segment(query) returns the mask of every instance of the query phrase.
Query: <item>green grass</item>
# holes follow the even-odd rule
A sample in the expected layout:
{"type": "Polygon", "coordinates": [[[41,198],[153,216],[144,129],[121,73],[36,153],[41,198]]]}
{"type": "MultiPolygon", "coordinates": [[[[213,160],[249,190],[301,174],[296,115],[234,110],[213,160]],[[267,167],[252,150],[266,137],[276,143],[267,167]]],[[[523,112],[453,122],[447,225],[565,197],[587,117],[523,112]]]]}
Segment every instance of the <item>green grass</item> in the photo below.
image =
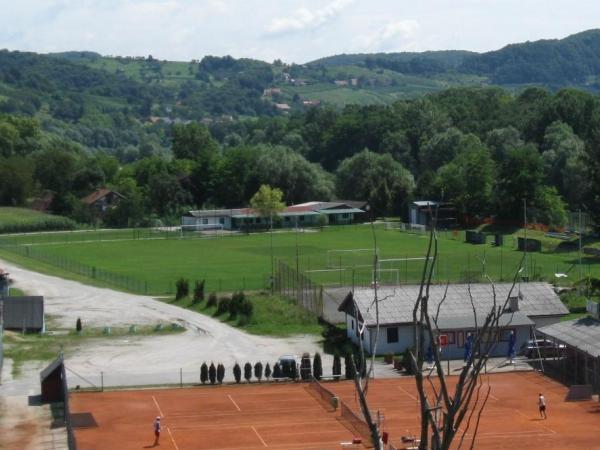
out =
{"type": "Polygon", "coordinates": [[[226,323],[244,330],[251,334],[277,336],[288,336],[300,334],[322,335],[323,327],[319,322],[317,316],[298,306],[293,302],[278,296],[273,296],[263,293],[258,293],[248,296],[253,305],[253,314],[247,323],[239,318],[230,319],[228,313],[216,316],[217,307],[207,307],[207,300],[193,305],[191,299],[187,298],[176,301],[171,300],[167,302],[219,319],[226,323]]]}
{"type": "MultiPolygon", "coordinates": [[[[260,290],[267,286],[271,268],[270,234],[263,233],[204,239],[179,239],[177,234],[164,235],[128,230],[117,231],[53,233],[11,237],[11,242],[35,244],[21,249],[19,255],[0,247],[0,256],[35,270],[101,285],[128,287],[122,280],[133,280],[150,294],[174,293],[174,283],[181,276],[192,281],[206,279],[206,291],[260,290]],[[96,269],[96,279],[92,278],[91,272],[79,271],[79,275],[72,273],[81,265],[96,269]],[[109,275],[100,276],[105,270],[109,275]]],[[[373,242],[370,227],[366,225],[330,227],[320,232],[274,232],[273,237],[273,256],[275,261],[282,260],[294,267],[298,265],[312,279],[325,285],[350,285],[353,278],[356,284],[370,284],[372,257],[371,253],[327,252],[331,250],[372,248],[373,242]],[[310,272],[316,269],[326,269],[330,272],[310,272]]],[[[511,236],[506,236],[502,247],[464,244],[464,233],[442,232],[439,239],[439,256],[434,278],[434,282],[483,281],[483,272],[495,280],[511,280],[521,263],[523,254],[516,250],[516,240],[511,236]]],[[[415,283],[419,280],[423,264],[423,259],[404,260],[424,257],[428,240],[427,236],[396,231],[384,231],[383,227],[376,227],[380,260],[393,259],[397,261],[381,261],[381,280],[385,282],[415,283]]],[[[568,273],[567,283],[576,280],[579,272],[577,251],[555,251],[528,253],[526,274],[532,279],[554,280],[554,272],[568,273]]],[[[600,262],[598,258],[584,256],[582,273],[600,277],[600,262]]]]}
{"type": "Polygon", "coordinates": [[[76,224],[71,220],[61,216],[57,216],[46,214],[26,208],[4,207],[0,207],[0,233],[16,233],[36,231],[43,231],[73,229],[76,224]]]}

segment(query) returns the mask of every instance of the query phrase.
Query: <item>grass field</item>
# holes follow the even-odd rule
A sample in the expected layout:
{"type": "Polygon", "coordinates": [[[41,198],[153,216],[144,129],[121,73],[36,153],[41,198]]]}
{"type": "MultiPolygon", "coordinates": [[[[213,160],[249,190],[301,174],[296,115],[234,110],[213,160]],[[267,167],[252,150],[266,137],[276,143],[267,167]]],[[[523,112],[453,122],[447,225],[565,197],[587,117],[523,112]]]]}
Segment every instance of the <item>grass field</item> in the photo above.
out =
{"type": "MultiPolygon", "coordinates": [[[[268,286],[271,269],[271,236],[267,233],[196,239],[180,239],[178,233],[154,234],[148,231],[118,230],[114,231],[51,233],[5,237],[0,244],[0,256],[35,270],[98,284],[118,286],[124,289],[158,295],[174,292],[174,283],[181,276],[192,281],[206,279],[206,292],[262,289],[268,286]],[[8,244],[20,244],[15,247],[7,247],[8,244]]],[[[327,227],[323,231],[297,232],[291,231],[275,232],[272,236],[273,261],[282,260],[306,273],[310,278],[325,285],[369,284],[371,280],[372,252],[348,252],[343,250],[373,248],[371,228],[366,225],[342,227],[327,227]]],[[[513,236],[506,236],[502,247],[465,244],[463,232],[441,232],[439,242],[439,256],[434,281],[480,281],[486,275],[495,280],[510,280],[520,266],[523,254],[517,250],[513,236]]],[[[386,230],[379,225],[376,230],[381,268],[380,281],[384,283],[409,283],[419,281],[428,239],[426,235],[386,230]]],[[[579,279],[578,251],[568,250],[529,253],[523,275],[533,279],[554,280],[554,273],[566,273],[563,284],[579,279]]],[[[600,259],[583,255],[581,275],[600,276],[600,259]]]]}
{"type": "Polygon", "coordinates": [[[40,212],[25,208],[7,207],[0,207],[0,233],[7,233],[56,230],[65,230],[72,229],[76,226],[74,222],[64,217],[45,214],[40,212]]]}

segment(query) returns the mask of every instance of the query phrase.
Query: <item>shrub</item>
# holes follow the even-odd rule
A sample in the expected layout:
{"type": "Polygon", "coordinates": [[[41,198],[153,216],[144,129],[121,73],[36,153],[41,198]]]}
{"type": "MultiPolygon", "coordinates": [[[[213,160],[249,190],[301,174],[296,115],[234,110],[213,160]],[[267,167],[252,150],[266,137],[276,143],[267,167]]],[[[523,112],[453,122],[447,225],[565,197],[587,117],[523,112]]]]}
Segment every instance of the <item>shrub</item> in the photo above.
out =
{"type": "Polygon", "coordinates": [[[189,296],[189,280],[186,279],[182,277],[176,281],[176,295],[175,300],[180,300],[189,296]]]}
{"type": "Polygon", "coordinates": [[[321,358],[320,353],[316,352],[314,356],[313,365],[313,375],[315,379],[320,380],[322,376],[323,371],[322,370],[322,362],[321,358]]]}
{"type": "Polygon", "coordinates": [[[200,281],[200,282],[196,281],[195,284],[193,299],[193,303],[195,304],[200,302],[204,300],[204,290],[205,280],[200,281]]]}
{"type": "Polygon", "coordinates": [[[217,369],[217,380],[219,384],[222,384],[225,374],[225,368],[223,364],[218,364],[217,369]]]}
{"type": "Polygon", "coordinates": [[[230,303],[231,303],[231,299],[227,297],[222,297],[219,301],[216,313],[217,316],[219,316],[226,313],[229,309],[230,303]]]}
{"type": "Polygon", "coordinates": [[[354,379],[355,373],[354,367],[353,367],[351,358],[353,358],[352,354],[347,354],[344,361],[345,365],[345,378],[348,379],[354,379]]]}
{"type": "Polygon", "coordinates": [[[252,377],[252,365],[248,362],[247,362],[244,367],[244,377],[247,382],[251,382],[250,381],[252,377]]]}
{"type": "Polygon", "coordinates": [[[231,299],[228,304],[228,308],[229,316],[230,319],[235,319],[237,316],[239,310],[240,300],[237,292],[232,295],[231,299]]]}
{"type": "Polygon", "coordinates": [[[332,373],[335,380],[337,381],[340,379],[341,375],[341,361],[340,356],[336,353],[334,356],[332,369],[332,373]]]}
{"type": "Polygon", "coordinates": [[[76,321],[76,330],[79,334],[82,330],[82,323],[80,318],[78,317],[76,321]]]}
{"type": "Polygon", "coordinates": [[[216,368],[213,362],[212,364],[212,361],[208,370],[208,375],[210,383],[214,385],[216,380],[216,368]]]}
{"type": "Polygon", "coordinates": [[[290,378],[293,378],[291,379],[296,380],[298,377],[298,372],[297,365],[292,363],[290,373],[290,378]]]}
{"type": "Polygon", "coordinates": [[[206,363],[205,362],[201,365],[200,376],[200,380],[202,384],[205,384],[207,382],[208,378],[208,367],[206,363]]]}
{"type": "Polygon", "coordinates": [[[254,366],[254,375],[257,380],[258,378],[258,382],[260,383],[262,379],[263,373],[263,367],[261,362],[257,362],[254,366]]]}
{"type": "Polygon", "coordinates": [[[249,319],[252,316],[253,312],[253,306],[252,302],[248,299],[244,298],[244,299],[240,306],[240,311],[238,312],[244,316],[249,319]]]}
{"type": "Polygon", "coordinates": [[[277,363],[274,364],[273,375],[272,373],[274,379],[282,378],[283,376],[283,374],[280,365],[277,363]]]}
{"type": "Polygon", "coordinates": [[[268,382],[270,378],[272,373],[269,363],[267,363],[264,372],[265,376],[267,380],[268,382]]]}
{"type": "Polygon", "coordinates": [[[236,362],[233,369],[233,372],[236,383],[238,383],[239,384],[241,380],[241,369],[238,363],[236,362]]]}
{"type": "Polygon", "coordinates": [[[302,380],[309,380],[311,377],[311,372],[312,372],[310,356],[308,353],[303,353],[301,360],[300,371],[300,375],[302,380]]]}
{"type": "Polygon", "coordinates": [[[408,374],[410,375],[414,374],[413,362],[410,349],[407,348],[404,352],[402,356],[402,364],[408,374]]]}
{"type": "Polygon", "coordinates": [[[217,306],[217,299],[216,292],[215,294],[214,292],[209,295],[207,303],[207,307],[212,307],[217,306]]]}

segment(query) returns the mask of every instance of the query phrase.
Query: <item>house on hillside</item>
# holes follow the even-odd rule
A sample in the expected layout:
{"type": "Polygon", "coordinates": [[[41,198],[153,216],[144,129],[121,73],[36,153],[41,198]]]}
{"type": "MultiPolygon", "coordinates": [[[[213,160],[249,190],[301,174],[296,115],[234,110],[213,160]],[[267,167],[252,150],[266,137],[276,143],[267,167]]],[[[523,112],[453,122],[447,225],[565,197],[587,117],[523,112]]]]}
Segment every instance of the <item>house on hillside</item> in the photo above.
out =
{"type": "Polygon", "coordinates": [[[92,193],[81,199],[81,202],[85,204],[93,213],[102,216],[106,213],[106,211],[117,206],[119,202],[125,198],[124,196],[117,192],[106,188],[98,188],[92,193]]]}
{"type": "MultiPolygon", "coordinates": [[[[319,216],[323,215],[327,216],[328,223],[332,225],[341,225],[355,223],[365,214],[364,210],[355,207],[345,202],[321,202],[313,201],[286,207],[284,211],[280,212],[274,220],[274,227],[281,228],[287,228],[319,226],[321,222],[319,216]]],[[[245,230],[266,228],[269,222],[268,218],[261,217],[259,213],[250,208],[238,208],[234,209],[204,210],[191,211],[186,215],[182,217],[181,225],[189,230],[195,228],[199,231],[220,229],[231,230],[245,230]]]]}
{"type": "MultiPolygon", "coordinates": [[[[414,346],[413,310],[419,291],[419,285],[406,285],[393,287],[381,287],[378,291],[379,303],[379,338],[375,343],[376,321],[373,289],[355,289],[354,294],[349,293],[337,309],[345,313],[348,338],[359,346],[359,330],[364,329],[362,346],[370,355],[375,350],[377,354],[400,353],[414,346]]],[[[497,302],[503,305],[510,293],[510,299],[501,317],[500,323],[501,331],[496,335],[490,337],[495,343],[491,356],[506,356],[508,352],[508,341],[511,330],[515,333],[517,349],[532,336],[532,329],[557,323],[569,312],[549,283],[534,282],[515,286],[511,292],[512,283],[495,284],[497,302]]],[[[474,318],[468,284],[454,284],[448,286],[448,290],[439,314],[438,325],[441,334],[446,335],[448,344],[443,350],[443,358],[458,359],[463,358],[465,341],[468,333],[474,334],[478,326],[482,325],[485,316],[493,306],[493,292],[491,284],[471,284],[470,288],[477,313],[477,323],[474,318]]],[[[430,313],[434,315],[446,289],[446,285],[431,285],[429,301],[430,313]]]]}
{"type": "Polygon", "coordinates": [[[452,228],[458,225],[458,212],[455,206],[449,202],[425,201],[414,201],[409,206],[409,222],[411,226],[423,226],[427,227],[430,225],[432,213],[437,213],[437,227],[443,229],[452,228]]]}

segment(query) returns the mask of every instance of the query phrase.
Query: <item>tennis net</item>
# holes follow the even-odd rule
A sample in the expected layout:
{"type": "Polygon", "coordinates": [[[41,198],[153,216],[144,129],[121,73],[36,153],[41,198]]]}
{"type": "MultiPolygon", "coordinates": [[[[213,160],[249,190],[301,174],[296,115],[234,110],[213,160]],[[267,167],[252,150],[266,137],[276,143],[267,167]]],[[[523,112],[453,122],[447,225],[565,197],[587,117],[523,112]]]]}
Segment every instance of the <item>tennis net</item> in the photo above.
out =
{"type": "Polygon", "coordinates": [[[314,392],[327,404],[330,409],[334,409],[333,397],[337,397],[333,393],[317,380],[314,377],[309,385],[309,386],[313,392],[314,392]]]}
{"type": "Polygon", "coordinates": [[[349,407],[348,407],[344,401],[340,401],[341,418],[355,431],[364,439],[364,443],[368,445],[371,441],[371,433],[368,424],[360,417],[349,407]]]}

